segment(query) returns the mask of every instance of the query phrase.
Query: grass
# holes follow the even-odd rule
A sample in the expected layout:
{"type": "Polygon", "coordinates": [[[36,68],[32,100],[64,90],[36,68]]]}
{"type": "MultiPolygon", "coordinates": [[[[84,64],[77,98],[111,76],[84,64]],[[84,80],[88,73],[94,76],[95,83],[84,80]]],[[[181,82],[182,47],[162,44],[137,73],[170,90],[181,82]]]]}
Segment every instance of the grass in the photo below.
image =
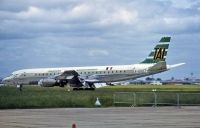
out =
{"type": "Polygon", "coordinates": [[[25,86],[27,87],[24,87],[22,92],[21,92],[17,89],[14,87],[1,87],[0,90],[0,108],[44,108],[49,107],[53,108],[58,107],[93,107],[97,97],[99,97],[104,106],[108,106],[108,102],[111,101],[112,103],[112,94],[104,92],[105,91],[72,91],[68,92],[66,89],[57,87],[52,88],[48,88],[29,86],[25,86]],[[106,103],[103,102],[107,101],[106,102],[106,103]]]}
{"type": "Polygon", "coordinates": [[[153,91],[151,90],[156,89],[156,91],[164,91],[177,92],[175,91],[181,92],[179,91],[184,92],[200,92],[200,85],[130,85],[126,86],[108,86],[102,89],[109,89],[117,91],[153,91]]]}
{"type": "MultiPolygon", "coordinates": [[[[4,109],[25,108],[47,108],[76,107],[95,107],[95,101],[98,96],[103,108],[104,107],[108,107],[113,106],[113,95],[117,92],[137,92],[137,97],[138,107],[144,103],[152,102],[153,98],[152,89],[156,89],[160,98],[158,98],[158,101],[162,102],[176,102],[176,100],[174,101],[175,93],[173,92],[181,92],[186,93],[191,92],[196,93],[200,92],[200,86],[196,85],[165,85],[161,86],[149,85],[131,85],[127,86],[110,86],[102,88],[97,89],[94,91],[67,91],[67,88],[61,88],[57,87],[49,88],[34,86],[24,86],[22,93],[15,87],[8,86],[4,87],[0,87],[0,109],[4,109]],[[145,95],[139,92],[151,92],[151,94],[145,95]]],[[[182,102],[199,103],[200,101],[198,96],[193,96],[183,95],[181,101],[182,102]]],[[[126,96],[123,98],[125,99],[128,97],[126,96]]]]}

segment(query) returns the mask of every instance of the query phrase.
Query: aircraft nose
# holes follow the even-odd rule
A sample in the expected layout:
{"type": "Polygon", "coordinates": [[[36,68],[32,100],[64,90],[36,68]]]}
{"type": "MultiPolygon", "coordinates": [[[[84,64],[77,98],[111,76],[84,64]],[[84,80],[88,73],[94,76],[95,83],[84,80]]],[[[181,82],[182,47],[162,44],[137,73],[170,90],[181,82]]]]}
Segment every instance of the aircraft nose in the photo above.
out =
{"type": "Polygon", "coordinates": [[[7,77],[3,79],[2,82],[4,84],[8,83],[8,81],[9,83],[11,79],[8,77],[7,77]]]}

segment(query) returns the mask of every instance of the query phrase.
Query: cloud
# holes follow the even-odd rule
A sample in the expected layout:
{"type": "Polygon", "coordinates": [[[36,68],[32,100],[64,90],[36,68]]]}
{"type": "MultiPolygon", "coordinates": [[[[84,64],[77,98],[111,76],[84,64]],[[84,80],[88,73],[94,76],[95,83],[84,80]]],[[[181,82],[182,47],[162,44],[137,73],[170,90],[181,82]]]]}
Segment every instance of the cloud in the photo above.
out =
{"type": "Polygon", "coordinates": [[[93,11],[91,7],[86,4],[81,4],[79,5],[78,5],[72,8],[71,13],[70,11],[70,15],[74,16],[75,17],[83,17],[88,15],[93,11]]]}
{"type": "Polygon", "coordinates": [[[99,56],[105,56],[109,55],[109,52],[105,50],[101,50],[95,49],[96,50],[92,49],[94,50],[89,50],[88,54],[90,54],[88,55],[94,57],[99,56]]]}
{"type": "Polygon", "coordinates": [[[164,18],[164,21],[166,25],[168,28],[169,29],[172,31],[175,29],[176,31],[184,33],[187,32],[189,33],[194,32],[200,32],[199,29],[200,31],[200,17],[198,16],[194,16],[192,17],[186,17],[180,18],[172,17],[172,18],[170,17],[164,18]]]}
{"type": "Polygon", "coordinates": [[[130,11],[125,9],[120,8],[122,9],[119,9],[110,14],[110,15],[103,18],[102,19],[99,23],[103,25],[107,25],[118,24],[129,24],[127,25],[135,23],[137,20],[137,15],[138,15],[137,11],[132,11],[134,10],[130,11]]]}
{"type": "MultiPolygon", "coordinates": [[[[167,35],[172,36],[172,42],[171,46],[172,51],[171,56],[172,60],[168,59],[170,63],[174,63],[178,60],[185,59],[188,61],[193,61],[185,58],[186,54],[192,54],[192,49],[199,47],[198,43],[200,30],[200,4],[198,0],[184,0],[181,4],[179,0],[152,0],[150,3],[149,0],[123,0],[125,1],[112,0],[108,1],[104,0],[83,1],[79,0],[56,0],[36,0],[32,1],[22,0],[2,0],[0,6],[0,62],[1,64],[0,71],[3,71],[3,75],[10,73],[12,70],[16,70],[21,68],[38,67],[70,66],[91,65],[123,64],[136,63],[143,60],[143,58],[147,56],[161,36],[167,35]],[[181,53],[186,52],[186,53],[178,55],[177,51],[181,53]],[[181,50],[185,48],[186,46],[187,50],[181,50]]],[[[196,50],[194,54],[198,54],[196,50]]],[[[197,62],[190,62],[193,64],[197,62]]]]}
{"type": "MultiPolygon", "coordinates": [[[[83,32],[89,35],[94,33],[92,32],[104,32],[101,34],[108,34],[112,35],[116,30],[119,31],[120,29],[124,33],[128,32],[134,34],[141,32],[155,32],[159,34],[163,31],[169,33],[176,33],[187,32],[189,27],[194,26],[190,31],[194,30],[194,32],[198,31],[199,22],[200,16],[198,15],[199,11],[196,6],[192,10],[192,8],[179,8],[173,5],[174,2],[166,1],[167,2],[157,1],[153,1],[146,6],[147,0],[122,2],[102,2],[98,1],[90,2],[85,2],[75,1],[65,2],[61,0],[60,2],[61,4],[52,1],[48,2],[22,2],[22,9],[15,12],[4,8],[2,11],[0,7],[1,26],[0,31],[2,39],[4,37],[12,38],[31,37],[44,36],[54,34],[70,33],[73,35],[82,35],[83,32]],[[60,5],[63,3],[67,5],[64,6],[60,5]],[[17,33],[21,32],[22,37],[17,33]]],[[[198,5],[193,3],[191,6],[198,5]]]]}

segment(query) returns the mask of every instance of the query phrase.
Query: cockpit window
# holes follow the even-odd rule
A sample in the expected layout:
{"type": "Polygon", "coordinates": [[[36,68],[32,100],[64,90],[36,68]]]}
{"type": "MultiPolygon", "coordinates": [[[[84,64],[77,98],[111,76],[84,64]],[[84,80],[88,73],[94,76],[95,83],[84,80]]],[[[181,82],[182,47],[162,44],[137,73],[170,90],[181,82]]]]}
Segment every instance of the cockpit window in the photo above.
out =
{"type": "Polygon", "coordinates": [[[11,73],[13,74],[11,74],[7,77],[15,77],[17,75],[15,74],[11,73]]]}
{"type": "Polygon", "coordinates": [[[12,75],[15,77],[19,75],[17,74],[12,75]]]}

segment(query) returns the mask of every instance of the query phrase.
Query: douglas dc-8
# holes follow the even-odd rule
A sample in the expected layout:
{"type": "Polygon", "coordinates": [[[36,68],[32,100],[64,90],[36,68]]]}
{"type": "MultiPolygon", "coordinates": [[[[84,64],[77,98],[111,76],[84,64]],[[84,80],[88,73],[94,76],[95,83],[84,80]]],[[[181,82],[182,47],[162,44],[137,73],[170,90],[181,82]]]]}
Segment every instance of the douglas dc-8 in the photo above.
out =
{"type": "Polygon", "coordinates": [[[167,65],[166,62],[166,58],[168,50],[171,37],[162,37],[160,41],[159,42],[150,53],[146,59],[138,64],[122,65],[101,66],[75,67],[52,68],[45,68],[27,69],[19,70],[14,72],[9,76],[3,79],[3,83],[8,84],[17,85],[21,85],[37,83],[42,86],[45,87],[51,87],[56,86],[65,87],[63,86],[68,85],[71,87],[75,89],[94,89],[95,87],[94,83],[109,83],[134,79],[163,72],[171,69],[172,68],[180,66],[184,64],[185,63],[181,63],[172,65],[167,65]]]}

